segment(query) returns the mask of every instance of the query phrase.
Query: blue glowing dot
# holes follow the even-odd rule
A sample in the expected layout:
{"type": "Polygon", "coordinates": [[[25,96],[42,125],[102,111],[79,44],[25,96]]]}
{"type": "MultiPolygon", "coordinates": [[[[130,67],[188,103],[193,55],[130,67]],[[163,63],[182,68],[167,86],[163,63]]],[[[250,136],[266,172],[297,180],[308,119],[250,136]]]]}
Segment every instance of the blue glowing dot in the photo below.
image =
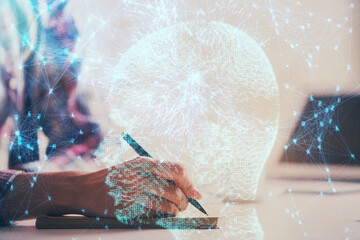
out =
{"type": "Polygon", "coordinates": [[[81,209],[82,212],[85,213],[85,209],[81,209]]]}
{"type": "Polygon", "coordinates": [[[29,211],[27,210],[25,210],[25,214],[28,215],[29,213],[29,211]]]}
{"type": "Polygon", "coordinates": [[[50,196],[48,196],[48,201],[51,201],[52,199],[52,197],[50,196]]]}
{"type": "Polygon", "coordinates": [[[355,154],[351,154],[351,158],[354,159],[355,159],[355,154]]]}
{"type": "Polygon", "coordinates": [[[305,127],[306,124],[303,120],[301,123],[301,126],[305,127]]]}
{"type": "Polygon", "coordinates": [[[310,149],[307,149],[306,152],[309,156],[310,153],[310,149]]]}
{"type": "Polygon", "coordinates": [[[53,92],[53,88],[50,88],[49,90],[49,94],[52,94],[53,92]]]}
{"type": "Polygon", "coordinates": [[[293,143],[297,144],[295,143],[297,143],[297,139],[293,139],[293,141],[292,139],[293,143]]]}

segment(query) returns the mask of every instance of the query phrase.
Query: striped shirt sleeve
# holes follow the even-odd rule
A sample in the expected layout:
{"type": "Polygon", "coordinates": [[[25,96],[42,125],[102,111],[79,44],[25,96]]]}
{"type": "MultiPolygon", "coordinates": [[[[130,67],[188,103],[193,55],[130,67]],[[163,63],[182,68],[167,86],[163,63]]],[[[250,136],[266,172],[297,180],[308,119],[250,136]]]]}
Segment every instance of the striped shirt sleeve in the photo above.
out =
{"type": "Polygon", "coordinates": [[[13,181],[18,174],[22,172],[21,171],[11,170],[7,170],[3,171],[0,171],[0,202],[1,200],[9,189],[13,181]]]}
{"type": "MultiPolygon", "coordinates": [[[[6,194],[11,188],[13,182],[15,178],[18,174],[22,173],[22,171],[10,170],[3,170],[5,171],[0,171],[0,208],[6,194]]],[[[5,221],[5,219],[2,219],[1,214],[0,215],[0,226],[5,225],[9,225],[10,223],[5,221]]]]}

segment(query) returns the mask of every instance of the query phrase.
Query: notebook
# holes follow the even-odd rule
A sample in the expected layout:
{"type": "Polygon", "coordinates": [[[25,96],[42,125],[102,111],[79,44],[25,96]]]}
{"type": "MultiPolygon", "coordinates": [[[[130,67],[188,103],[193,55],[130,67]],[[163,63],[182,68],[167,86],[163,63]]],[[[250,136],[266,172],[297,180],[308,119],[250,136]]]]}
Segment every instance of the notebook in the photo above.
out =
{"type": "Polygon", "coordinates": [[[218,217],[196,217],[195,218],[181,217],[148,218],[130,219],[123,221],[119,221],[115,218],[88,217],[76,215],[78,216],[69,215],[71,216],[46,216],[38,217],[36,221],[36,228],[39,229],[216,229],[217,227],[218,217]]]}

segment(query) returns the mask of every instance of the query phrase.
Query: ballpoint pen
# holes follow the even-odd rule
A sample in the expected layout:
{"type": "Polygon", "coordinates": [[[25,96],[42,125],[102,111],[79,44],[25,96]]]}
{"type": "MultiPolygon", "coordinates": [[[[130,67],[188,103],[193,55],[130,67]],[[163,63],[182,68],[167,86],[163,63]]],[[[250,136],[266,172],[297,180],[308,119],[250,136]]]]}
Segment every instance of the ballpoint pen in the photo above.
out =
{"type": "MultiPolygon", "coordinates": [[[[122,136],[123,138],[130,146],[135,152],[141,156],[152,158],[152,156],[133,139],[129,134],[122,132],[122,136]]],[[[196,208],[198,209],[205,214],[208,215],[204,208],[200,205],[198,201],[187,196],[186,196],[188,201],[196,208]]],[[[170,180],[170,181],[174,183],[174,181],[170,180]]]]}

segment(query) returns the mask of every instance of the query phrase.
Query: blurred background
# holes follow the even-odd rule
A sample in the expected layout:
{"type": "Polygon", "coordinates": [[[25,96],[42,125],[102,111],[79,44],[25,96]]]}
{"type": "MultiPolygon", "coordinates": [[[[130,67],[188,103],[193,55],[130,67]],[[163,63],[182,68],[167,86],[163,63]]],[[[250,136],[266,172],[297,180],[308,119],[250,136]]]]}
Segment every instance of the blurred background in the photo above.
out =
{"type": "MultiPolygon", "coordinates": [[[[242,0],[178,0],[174,1],[158,0],[108,0],[104,1],[94,0],[71,0],[66,11],[74,18],[80,34],[74,56],[82,58],[82,65],[78,93],[84,96],[89,105],[93,121],[99,123],[105,136],[116,136],[112,139],[106,139],[100,150],[113,160],[120,162],[129,159],[131,155],[122,155],[118,153],[127,150],[128,146],[118,146],[119,133],[124,130],[132,134],[131,130],[118,128],[122,123],[116,122],[114,107],[118,102],[114,94],[113,82],[117,80],[117,71],[121,59],[128,54],[129,49],[151,34],[179,23],[195,20],[215,21],[225,23],[245,33],[259,45],[266,55],[273,69],[278,89],[279,108],[274,108],[277,112],[265,112],[277,116],[278,129],[274,130],[274,138],[268,138],[267,150],[263,157],[266,162],[265,169],[262,173],[262,179],[266,179],[266,173],[278,168],[281,157],[309,97],[313,95],[358,95],[360,91],[360,0],[256,0],[252,1],[242,0]]],[[[314,194],[308,199],[301,196],[293,199],[291,186],[300,182],[289,182],[287,190],[274,184],[266,193],[268,198],[275,196],[277,208],[273,204],[260,207],[260,218],[266,218],[269,224],[263,226],[265,231],[276,229],[282,232],[291,219],[298,220],[295,227],[286,229],[290,232],[300,229],[306,238],[306,231],[320,227],[331,237],[323,239],[333,238],[331,229],[340,229],[348,234],[349,230],[342,218],[342,214],[357,212],[340,200],[337,206],[325,200],[319,201],[319,190],[322,197],[324,189],[328,189],[328,196],[336,192],[333,183],[325,181],[314,184],[310,182],[303,182],[306,186],[300,186],[300,190],[314,189],[314,194]],[[343,221],[330,227],[322,222],[328,218],[343,221]],[[282,222],[268,212],[272,210],[286,215],[282,222]],[[298,216],[303,209],[309,216],[304,225],[298,216]],[[285,205],[277,200],[286,194],[291,197],[285,205]],[[276,218],[279,227],[275,229],[273,223],[276,218]],[[313,214],[320,209],[320,214],[313,214]]],[[[232,228],[237,229],[241,222],[257,234],[254,239],[261,239],[263,234],[254,209],[236,212],[229,208],[236,220],[229,222],[229,232],[237,233],[232,228]]],[[[135,133],[134,137],[142,143],[149,152],[153,153],[150,143],[141,138],[141,133],[135,133]]],[[[220,172],[218,168],[208,167],[207,174],[215,176],[232,174],[220,172]]],[[[40,138],[40,155],[43,159],[47,141],[43,134],[40,138]]],[[[8,145],[1,142],[2,156],[8,156],[8,145]]],[[[0,161],[0,169],[7,168],[6,161],[0,161]]],[[[233,149],[234,154],[239,151],[248,152],[248,148],[242,149],[233,149]]],[[[269,103],[264,102],[260,109],[268,109],[269,103]]],[[[347,201],[356,204],[351,194],[347,201]]],[[[245,178],[235,174],[240,183],[245,178]]],[[[358,224],[357,220],[350,218],[351,223],[358,224]]],[[[197,168],[191,168],[191,162],[189,169],[196,172],[197,168]]],[[[234,239],[239,239],[235,233],[234,239]]]]}
{"type": "Polygon", "coordinates": [[[103,134],[117,126],[109,116],[111,112],[111,101],[107,101],[113,79],[113,72],[122,57],[131,46],[148,35],[166,27],[185,21],[203,20],[224,22],[245,32],[259,44],[266,54],[273,68],[280,93],[280,113],[279,128],[275,142],[267,162],[267,168],[276,167],[274,163],[278,161],[307,99],[313,94],[355,94],[359,92],[360,59],[360,1],[316,0],[291,1],[281,0],[250,1],[189,1],[185,0],[177,1],[150,0],[132,1],[128,0],[124,1],[110,0],[106,1],[90,0],[69,1],[67,10],[74,18],[80,33],[80,37],[76,49],[76,56],[82,58],[83,64],[80,79],[79,94],[85,95],[89,103],[93,119],[101,124],[103,134]]]}
{"type": "Polygon", "coordinates": [[[274,70],[280,93],[280,114],[279,129],[273,149],[268,160],[268,167],[279,160],[285,146],[308,97],[313,94],[353,94],[359,92],[360,60],[360,1],[314,0],[295,1],[278,0],[260,1],[114,1],[79,0],[70,2],[68,11],[72,13],[80,31],[80,41],[77,46],[77,52],[83,59],[83,68],[81,78],[81,90],[87,93],[91,101],[91,109],[95,119],[102,122],[102,127],[111,126],[111,120],[103,118],[109,114],[109,106],[104,106],[102,99],[106,98],[112,78],[112,69],[116,67],[120,58],[135,42],[149,34],[175,23],[198,19],[215,20],[227,23],[243,31],[258,42],[267,55],[274,70]]]}

